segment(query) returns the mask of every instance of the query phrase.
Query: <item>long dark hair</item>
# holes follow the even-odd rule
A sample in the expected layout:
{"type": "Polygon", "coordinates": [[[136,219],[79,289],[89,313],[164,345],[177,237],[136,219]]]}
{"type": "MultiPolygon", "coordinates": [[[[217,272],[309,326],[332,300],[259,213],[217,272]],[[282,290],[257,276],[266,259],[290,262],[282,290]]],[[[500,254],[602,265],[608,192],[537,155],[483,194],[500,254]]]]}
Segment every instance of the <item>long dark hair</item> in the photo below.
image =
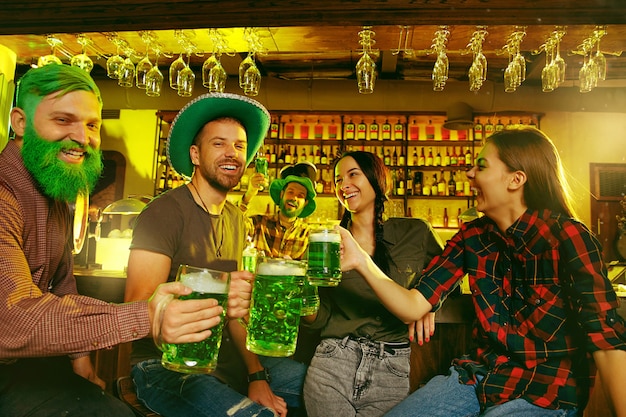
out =
{"type": "MultiPolygon", "coordinates": [[[[347,157],[352,157],[357,163],[375,192],[374,209],[375,225],[374,223],[375,241],[373,259],[377,266],[384,272],[388,274],[390,271],[390,259],[389,252],[383,240],[384,235],[383,230],[383,222],[384,204],[388,199],[387,195],[389,191],[389,176],[388,171],[383,162],[379,157],[372,153],[363,151],[351,151],[343,154],[339,159],[335,161],[335,168],[339,161],[347,157]]],[[[345,228],[349,228],[351,221],[351,212],[345,209],[340,225],[345,228]]]]}
{"type": "Polygon", "coordinates": [[[575,217],[568,186],[558,151],[551,140],[544,133],[537,129],[529,127],[521,127],[509,130],[504,130],[490,137],[486,142],[493,144],[497,149],[499,158],[508,167],[511,172],[522,171],[526,173],[527,181],[524,187],[524,201],[528,208],[535,210],[548,209],[571,217],[575,217]]]}

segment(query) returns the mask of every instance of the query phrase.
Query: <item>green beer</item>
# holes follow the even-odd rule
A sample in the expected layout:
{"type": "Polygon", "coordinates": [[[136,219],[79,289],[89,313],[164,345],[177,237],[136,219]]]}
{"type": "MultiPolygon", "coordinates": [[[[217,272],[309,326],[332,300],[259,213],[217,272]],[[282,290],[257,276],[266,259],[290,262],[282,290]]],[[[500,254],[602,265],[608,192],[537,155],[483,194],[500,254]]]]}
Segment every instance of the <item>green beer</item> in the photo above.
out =
{"type": "Polygon", "coordinates": [[[318,292],[318,287],[310,283],[309,279],[305,279],[302,292],[302,297],[301,316],[308,316],[313,314],[317,312],[319,308],[320,304],[320,300],[318,292]]]}
{"type": "Polygon", "coordinates": [[[322,229],[313,232],[309,235],[308,258],[308,270],[307,274],[312,284],[320,286],[338,286],[342,276],[340,264],[340,248],[341,238],[338,232],[332,229],[322,229]]]}
{"type": "Polygon", "coordinates": [[[246,347],[251,352],[267,356],[279,357],[290,356],[295,352],[302,304],[301,294],[306,274],[306,263],[302,262],[282,259],[261,259],[257,265],[256,274],[251,300],[250,315],[247,331],[246,347]]]}
{"type": "Polygon", "coordinates": [[[211,335],[206,339],[200,342],[175,344],[163,343],[161,347],[163,352],[162,359],[162,364],[165,368],[182,373],[210,373],[215,370],[222,337],[222,332],[225,321],[226,309],[228,300],[229,274],[218,271],[213,271],[206,269],[201,272],[181,273],[181,269],[186,270],[191,267],[181,264],[178,280],[194,290],[191,294],[178,297],[182,300],[191,299],[205,299],[212,298],[217,300],[224,310],[219,324],[211,329],[211,335]]]}

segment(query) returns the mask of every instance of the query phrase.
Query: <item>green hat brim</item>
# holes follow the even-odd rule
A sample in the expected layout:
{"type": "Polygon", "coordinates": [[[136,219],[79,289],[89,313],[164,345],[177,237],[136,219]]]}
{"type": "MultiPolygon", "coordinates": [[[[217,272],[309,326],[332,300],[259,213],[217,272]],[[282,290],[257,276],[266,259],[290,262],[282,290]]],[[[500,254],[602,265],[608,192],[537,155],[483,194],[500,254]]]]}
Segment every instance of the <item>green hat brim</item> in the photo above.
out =
{"type": "Polygon", "coordinates": [[[182,108],[173,121],[167,141],[167,153],[168,161],[175,171],[184,176],[189,178],[193,175],[194,168],[189,154],[189,150],[198,132],[210,121],[223,117],[231,117],[241,122],[246,132],[247,140],[247,148],[246,165],[250,163],[263,142],[268,130],[270,122],[270,115],[266,108],[255,100],[244,96],[228,93],[208,93],[200,96],[190,102],[182,108]]]}
{"type": "Polygon", "coordinates": [[[283,179],[276,179],[270,183],[269,192],[272,199],[277,206],[280,206],[281,193],[282,191],[288,183],[295,182],[304,186],[307,190],[307,195],[306,197],[307,203],[298,217],[303,218],[307,217],[315,211],[316,207],[315,199],[316,195],[312,181],[308,178],[304,177],[290,175],[283,179]]]}

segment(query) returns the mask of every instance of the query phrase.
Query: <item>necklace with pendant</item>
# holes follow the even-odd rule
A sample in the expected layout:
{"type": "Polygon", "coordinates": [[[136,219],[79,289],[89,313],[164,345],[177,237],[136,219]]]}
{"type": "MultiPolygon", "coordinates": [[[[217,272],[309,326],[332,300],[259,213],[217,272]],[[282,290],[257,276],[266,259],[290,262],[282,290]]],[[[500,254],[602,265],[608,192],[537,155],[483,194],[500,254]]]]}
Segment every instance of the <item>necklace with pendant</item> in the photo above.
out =
{"type": "MultiPolygon", "coordinates": [[[[216,256],[220,259],[222,255],[221,250],[223,245],[224,239],[224,232],[222,227],[219,245],[217,243],[217,233],[215,227],[213,223],[213,219],[206,205],[194,183],[190,180],[190,184],[198,197],[205,211],[209,216],[210,225],[212,230],[212,235],[214,246],[216,249],[216,256]]],[[[220,221],[221,217],[222,216],[218,217],[218,222],[220,221]]]]}

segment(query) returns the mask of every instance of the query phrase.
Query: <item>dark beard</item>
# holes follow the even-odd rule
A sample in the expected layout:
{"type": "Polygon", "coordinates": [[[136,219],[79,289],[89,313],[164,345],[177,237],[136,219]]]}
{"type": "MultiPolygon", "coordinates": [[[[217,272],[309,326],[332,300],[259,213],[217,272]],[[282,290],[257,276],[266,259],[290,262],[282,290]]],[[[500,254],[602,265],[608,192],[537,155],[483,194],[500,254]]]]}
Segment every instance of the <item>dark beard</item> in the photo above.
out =
{"type": "Polygon", "coordinates": [[[74,202],[79,193],[89,194],[94,188],[101,174],[103,168],[101,152],[90,147],[85,147],[84,161],[80,164],[69,164],[60,160],[58,156],[62,149],[83,149],[79,145],[69,140],[51,142],[43,139],[30,123],[25,130],[21,152],[25,166],[40,186],[44,194],[56,200],[67,202],[74,202]]]}
{"type": "MultiPolygon", "coordinates": [[[[243,174],[243,170],[240,169],[239,175],[237,178],[223,174],[219,170],[219,168],[214,169],[201,169],[200,172],[209,185],[210,185],[217,190],[223,192],[228,192],[232,190],[239,182],[243,174]]],[[[195,168],[199,170],[199,167],[195,168]]],[[[237,162],[232,162],[235,164],[237,162]]]]}

